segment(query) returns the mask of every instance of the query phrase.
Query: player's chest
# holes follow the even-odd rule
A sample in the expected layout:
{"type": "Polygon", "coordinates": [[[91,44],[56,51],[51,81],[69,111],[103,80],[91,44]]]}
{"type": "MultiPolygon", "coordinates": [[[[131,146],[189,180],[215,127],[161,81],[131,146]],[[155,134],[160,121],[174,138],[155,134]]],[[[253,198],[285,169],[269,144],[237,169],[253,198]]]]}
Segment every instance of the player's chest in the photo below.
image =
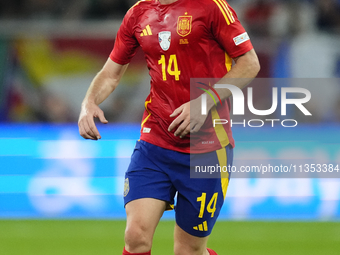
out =
{"type": "Polygon", "coordinates": [[[172,52],[185,51],[188,47],[192,47],[198,42],[208,36],[208,30],[205,23],[204,17],[199,13],[188,10],[184,7],[183,8],[179,8],[173,11],[171,10],[165,11],[157,10],[148,10],[139,20],[134,28],[135,35],[144,52],[150,55],[158,55],[166,52],[171,54],[172,52]]]}

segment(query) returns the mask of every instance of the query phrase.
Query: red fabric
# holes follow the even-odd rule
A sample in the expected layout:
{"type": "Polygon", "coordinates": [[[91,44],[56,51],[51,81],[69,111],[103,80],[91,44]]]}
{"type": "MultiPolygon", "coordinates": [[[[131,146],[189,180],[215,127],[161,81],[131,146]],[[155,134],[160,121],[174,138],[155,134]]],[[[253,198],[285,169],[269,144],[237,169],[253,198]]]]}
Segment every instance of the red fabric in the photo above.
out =
{"type": "Polygon", "coordinates": [[[214,250],[207,248],[208,251],[210,255],[218,255],[214,250]]]}
{"type": "MultiPolygon", "coordinates": [[[[173,131],[168,133],[168,128],[174,119],[169,116],[178,107],[203,93],[197,86],[192,87],[197,95],[193,96],[193,91],[190,87],[191,78],[212,78],[221,79],[228,71],[226,65],[226,55],[234,58],[244,54],[254,48],[249,40],[236,45],[234,38],[244,33],[244,29],[240,23],[234,10],[222,0],[218,1],[208,0],[178,0],[172,4],[162,5],[156,0],[140,1],[128,11],[118,32],[114,47],[110,57],[115,62],[123,65],[129,63],[139,45],[144,52],[151,78],[151,87],[150,94],[146,100],[147,104],[143,117],[143,126],[141,130],[141,139],[152,144],[168,149],[186,153],[202,153],[221,149],[221,144],[217,137],[212,122],[212,118],[209,113],[206,122],[198,133],[182,139],[174,136],[173,131]],[[161,49],[159,32],[171,33],[169,49],[161,49]],[[191,21],[187,24],[183,23],[183,18],[191,21]],[[181,72],[175,76],[176,69],[181,72]],[[227,14],[224,10],[229,10],[227,14]]],[[[217,109],[220,119],[230,119],[229,112],[228,100],[225,100],[222,105],[218,105],[217,109]]],[[[229,140],[230,144],[234,147],[230,123],[223,126],[228,136],[225,141],[229,140]]]]}
{"type": "Polygon", "coordinates": [[[144,253],[131,253],[127,251],[126,252],[125,246],[122,254],[123,255],[132,255],[130,254],[135,255],[151,255],[151,251],[144,253]]]}

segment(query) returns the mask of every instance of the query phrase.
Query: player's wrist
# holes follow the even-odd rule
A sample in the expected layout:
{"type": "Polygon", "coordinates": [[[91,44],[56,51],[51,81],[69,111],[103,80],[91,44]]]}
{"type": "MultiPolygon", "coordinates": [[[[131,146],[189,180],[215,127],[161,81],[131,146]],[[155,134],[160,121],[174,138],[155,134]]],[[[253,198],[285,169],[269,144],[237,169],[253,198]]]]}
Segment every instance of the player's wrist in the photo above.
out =
{"type": "Polygon", "coordinates": [[[97,105],[94,99],[92,98],[85,98],[82,103],[82,107],[87,107],[91,105],[97,105]]]}

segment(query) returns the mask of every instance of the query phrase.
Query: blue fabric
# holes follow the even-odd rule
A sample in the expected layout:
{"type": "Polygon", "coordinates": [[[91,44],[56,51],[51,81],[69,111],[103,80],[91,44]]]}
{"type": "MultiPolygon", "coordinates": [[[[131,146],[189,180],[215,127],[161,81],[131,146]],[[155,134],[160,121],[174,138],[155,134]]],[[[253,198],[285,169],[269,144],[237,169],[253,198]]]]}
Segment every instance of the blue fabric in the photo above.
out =
{"type": "MultiPolygon", "coordinates": [[[[176,193],[177,195],[177,203],[175,207],[176,217],[176,222],[183,230],[192,235],[201,237],[208,236],[211,232],[216,221],[224,201],[220,178],[211,178],[207,179],[197,178],[190,178],[190,168],[193,169],[196,165],[203,166],[201,165],[213,166],[219,164],[216,151],[202,154],[187,154],[162,148],[143,141],[138,141],[131,158],[131,162],[125,176],[125,185],[124,200],[125,204],[137,199],[144,198],[153,198],[165,201],[173,206],[176,193]],[[203,212],[200,218],[200,211],[203,212]],[[201,200],[205,197],[205,201],[201,200]]],[[[228,164],[232,165],[233,151],[232,146],[227,146],[226,149],[228,164]]]]}

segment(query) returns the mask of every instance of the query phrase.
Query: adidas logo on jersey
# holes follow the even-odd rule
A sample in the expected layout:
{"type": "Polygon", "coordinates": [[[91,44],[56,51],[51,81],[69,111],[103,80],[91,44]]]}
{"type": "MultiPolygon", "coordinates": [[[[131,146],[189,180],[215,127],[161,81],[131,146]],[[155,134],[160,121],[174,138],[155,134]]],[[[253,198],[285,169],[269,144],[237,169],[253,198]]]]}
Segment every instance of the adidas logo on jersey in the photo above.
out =
{"type": "Polygon", "coordinates": [[[208,231],[207,221],[204,221],[203,224],[199,224],[198,226],[194,226],[193,228],[194,230],[203,231],[208,231]]]}
{"type": "Polygon", "coordinates": [[[145,29],[142,31],[141,36],[144,36],[153,35],[151,30],[150,25],[147,25],[145,29]]]}

